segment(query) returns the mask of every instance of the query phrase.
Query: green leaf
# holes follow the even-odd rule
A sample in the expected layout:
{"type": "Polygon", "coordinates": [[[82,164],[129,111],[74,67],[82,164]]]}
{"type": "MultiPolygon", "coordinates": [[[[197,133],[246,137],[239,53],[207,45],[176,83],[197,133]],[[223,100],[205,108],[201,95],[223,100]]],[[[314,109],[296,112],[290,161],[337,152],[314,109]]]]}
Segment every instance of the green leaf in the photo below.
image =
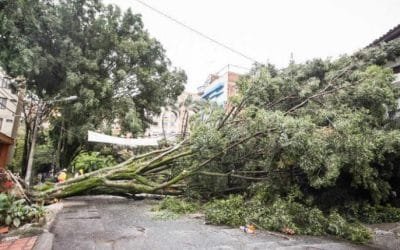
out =
{"type": "Polygon", "coordinates": [[[12,217],[9,215],[8,215],[5,220],[5,224],[8,225],[10,225],[12,221],[12,217]]]}
{"type": "Polygon", "coordinates": [[[13,219],[13,224],[15,227],[19,227],[21,223],[20,219],[17,217],[13,219]]]}

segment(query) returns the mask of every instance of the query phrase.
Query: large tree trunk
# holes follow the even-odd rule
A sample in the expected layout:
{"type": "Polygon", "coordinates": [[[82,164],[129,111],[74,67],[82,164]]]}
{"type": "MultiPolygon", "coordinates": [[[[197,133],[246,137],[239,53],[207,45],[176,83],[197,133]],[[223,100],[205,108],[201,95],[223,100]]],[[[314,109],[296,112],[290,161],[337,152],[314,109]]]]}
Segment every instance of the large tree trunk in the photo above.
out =
{"type": "Polygon", "coordinates": [[[32,190],[30,194],[36,200],[40,199],[49,200],[83,194],[105,194],[132,195],[140,193],[161,194],[179,193],[181,191],[173,185],[181,181],[191,173],[190,171],[183,171],[174,176],[167,176],[165,171],[171,168],[174,161],[183,157],[189,156],[192,152],[184,146],[185,141],[183,141],[175,146],[155,151],[132,158],[115,166],[108,167],[73,178],[68,180],[63,183],[58,183],[51,187],[43,187],[39,186],[32,190]]]}

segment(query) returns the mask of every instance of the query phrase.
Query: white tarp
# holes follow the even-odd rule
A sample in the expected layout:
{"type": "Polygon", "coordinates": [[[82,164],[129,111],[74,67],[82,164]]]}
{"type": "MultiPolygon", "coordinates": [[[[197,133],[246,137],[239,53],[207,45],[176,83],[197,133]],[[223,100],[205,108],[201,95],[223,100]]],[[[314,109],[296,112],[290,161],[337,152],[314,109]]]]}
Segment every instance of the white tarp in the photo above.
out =
{"type": "Polygon", "coordinates": [[[96,142],[114,144],[129,146],[133,147],[142,146],[158,146],[158,141],[162,139],[160,138],[137,138],[133,139],[129,138],[123,138],[112,136],[107,135],[91,131],[88,131],[88,141],[91,142],[96,142]]]}

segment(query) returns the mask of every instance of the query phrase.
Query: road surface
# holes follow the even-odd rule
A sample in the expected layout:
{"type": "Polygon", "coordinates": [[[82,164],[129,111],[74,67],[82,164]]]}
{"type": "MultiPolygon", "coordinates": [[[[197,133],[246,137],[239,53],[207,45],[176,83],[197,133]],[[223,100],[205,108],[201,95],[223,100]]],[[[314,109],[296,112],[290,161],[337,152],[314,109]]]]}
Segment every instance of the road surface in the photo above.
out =
{"type": "Polygon", "coordinates": [[[149,249],[153,250],[162,249],[255,249],[334,249],[368,249],[365,247],[344,242],[315,237],[287,237],[276,234],[258,230],[255,234],[246,234],[238,229],[220,226],[205,225],[204,220],[187,216],[172,220],[162,220],[154,218],[154,213],[150,210],[155,201],[148,200],[136,201],[117,197],[103,196],[97,197],[82,197],[68,198],[63,201],[64,207],[57,217],[51,231],[55,236],[53,249],[58,250],[80,249],[84,250],[97,249],[105,250],[112,249],[149,249]]]}

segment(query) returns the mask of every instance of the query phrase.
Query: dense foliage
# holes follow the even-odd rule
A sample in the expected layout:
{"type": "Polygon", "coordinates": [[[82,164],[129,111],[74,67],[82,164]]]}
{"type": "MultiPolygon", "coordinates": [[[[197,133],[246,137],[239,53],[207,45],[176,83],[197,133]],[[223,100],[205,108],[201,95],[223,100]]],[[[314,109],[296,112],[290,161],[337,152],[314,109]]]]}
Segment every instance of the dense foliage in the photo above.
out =
{"type": "Polygon", "coordinates": [[[78,172],[82,170],[84,174],[85,173],[100,169],[109,166],[116,164],[116,162],[112,155],[103,155],[99,153],[101,152],[81,152],[73,161],[71,164],[72,168],[73,168],[74,172],[78,172]]]}
{"type": "MultiPolygon", "coordinates": [[[[140,15],[134,14],[130,9],[123,12],[116,6],[111,5],[105,6],[98,0],[55,1],[51,0],[28,0],[9,1],[0,1],[0,65],[12,76],[23,75],[27,80],[27,88],[36,97],[47,102],[47,106],[52,106],[51,133],[55,149],[61,151],[57,166],[67,167],[79,151],[87,145],[86,136],[88,130],[100,129],[106,124],[110,125],[116,119],[120,120],[126,130],[138,134],[150,122],[149,116],[160,113],[160,107],[174,101],[183,90],[186,76],[183,71],[171,68],[170,63],[161,44],[146,31],[140,15]],[[77,95],[78,99],[70,103],[56,102],[50,105],[52,100],[77,95]]],[[[33,124],[27,124],[26,129],[31,130],[33,124]]],[[[28,130],[26,142],[31,138],[28,130]]],[[[43,106],[42,110],[49,109],[43,106]]],[[[36,105],[32,110],[37,110],[36,105]]]]}
{"type": "Polygon", "coordinates": [[[325,215],[320,209],[294,201],[289,197],[266,201],[257,195],[248,201],[241,196],[230,196],[226,199],[214,200],[208,203],[205,210],[206,218],[210,223],[236,226],[250,224],[254,224],[257,228],[277,231],[289,234],[318,235],[332,235],[347,239],[359,243],[368,241],[371,237],[370,231],[358,223],[350,223],[337,212],[333,210],[325,215]]]}
{"type": "Polygon", "coordinates": [[[292,63],[286,68],[278,70],[272,65],[256,65],[250,73],[242,78],[238,86],[241,93],[232,100],[237,106],[232,112],[210,106],[197,115],[191,139],[191,148],[196,153],[189,159],[180,160],[181,169],[200,164],[201,168],[194,168],[188,183],[187,195],[206,198],[236,193],[243,194],[212,202],[206,211],[209,221],[220,224],[242,225],[249,220],[263,228],[282,231],[287,228],[301,234],[332,234],[355,241],[362,242],[370,238],[369,233],[358,222],[374,223],[399,221],[399,195],[400,189],[399,180],[400,134],[397,115],[397,101],[400,96],[399,88],[392,84],[394,78],[391,70],[384,65],[400,56],[400,41],[396,40],[376,47],[362,50],[351,56],[344,56],[334,60],[323,60],[317,59],[301,64],[292,63]],[[263,189],[264,197],[260,197],[250,191],[256,182],[258,189],[263,189]]]}
{"type": "Polygon", "coordinates": [[[221,121],[221,111],[210,110],[199,116],[192,138],[192,147],[197,153],[194,160],[200,162],[222,151],[222,155],[211,162],[192,179],[193,188],[201,188],[201,194],[216,194],[234,188],[246,189],[250,184],[256,181],[265,183],[280,195],[286,195],[289,189],[296,187],[313,203],[323,208],[345,205],[348,201],[366,201],[376,204],[395,202],[396,193],[400,191],[398,183],[400,135],[394,115],[397,109],[398,89],[392,84],[393,78],[391,70],[380,66],[400,53],[400,42],[396,41],[379,47],[359,52],[352,56],[345,56],[333,61],[316,59],[303,64],[291,63],[286,69],[278,70],[271,66],[256,66],[251,73],[242,80],[239,85],[242,95],[237,102],[244,102],[243,108],[225,121],[224,127],[218,126],[221,121]]]}

